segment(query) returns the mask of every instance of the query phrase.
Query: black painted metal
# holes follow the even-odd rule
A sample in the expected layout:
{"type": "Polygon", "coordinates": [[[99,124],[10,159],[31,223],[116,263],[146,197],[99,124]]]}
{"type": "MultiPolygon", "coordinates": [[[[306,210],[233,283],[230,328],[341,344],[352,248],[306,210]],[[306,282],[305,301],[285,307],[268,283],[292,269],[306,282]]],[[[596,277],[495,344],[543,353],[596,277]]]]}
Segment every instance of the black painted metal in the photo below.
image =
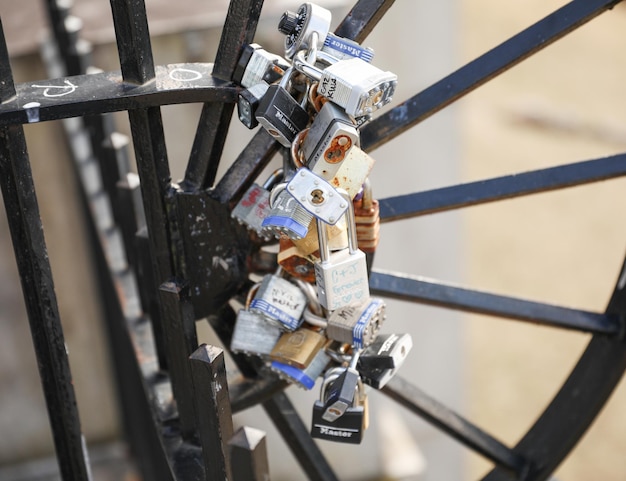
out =
{"type": "Polygon", "coordinates": [[[266,438],[264,432],[244,426],[237,431],[229,443],[232,471],[232,481],[269,481],[270,479],[267,457],[266,438]]]}
{"type": "Polygon", "coordinates": [[[267,401],[263,403],[263,407],[296,458],[310,481],[334,481],[338,479],[332,469],[311,437],[308,428],[303,422],[286,394],[281,392],[277,394],[267,401]]]}
{"type": "Polygon", "coordinates": [[[389,397],[448,434],[455,439],[498,465],[519,476],[527,470],[527,463],[524,458],[498,440],[494,438],[455,412],[440,403],[398,375],[396,374],[382,390],[389,397]]]}
{"type": "Polygon", "coordinates": [[[225,444],[233,437],[233,423],[229,397],[229,392],[223,350],[216,347],[203,344],[190,357],[193,376],[193,388],[196,404],[197,420],[198,424],[197,428],[203,455],[206,481],[226,479],[233,479],[230,470],[230,454],[225,444]]]}
{"type": "MultiPolygon", "coordinates": [[[[91,477],[86,460],[86,448],[82,437],[80,421],[53,281],[51,268],[49,262],[23,129],[21,125],[0,128],[0,184],[19,273],[42,385],[61,475],[67,480],[87,480],[91,477]]],[[[0,23],[0,101],[13,97],[15,91],[3,29],[0,23]]]]}
{"type": "MultiPolygon", "coordinates": [[[[205,103],[202,110],[187,168],[183,185],[186,190],[202,187],[206,188],[213,185],[227,135],[234,107],[234,103],[205,103]]],[[[231,0],[226,21],[224,25],[212,73],[213,77],[226,81],[230,81],[244,44],[252,43],[264,0],[231,0]]]]}
{"type": "Polygon", "coordinates": [[[352,39],[360,43],[365,40],[395,1],[396,0],[358,0],[347,15],[337,27],[335,30],[335,34],[341,37],[352,39]]]}
{"type": "Polygon", "coordinates": [[[361,129],[361,145],[364,150],[371,151],[437,112],[461,97],[477,88],[496,76],[549,45],[616,4],[622,0],[574,0],[523,31],[414,96],[378,117],[361,129]]]}
{"type": "Polygon", "coordinates": [[[621,333],[623,328],[623,321],[619,316],[609,313],[596,313],[552,305],[462,288],[419,277],[396,273],[391,273],[374,270],[370,278],[370,288],[373,293],[402,300],[422,303],[476,313],[507,318],[556,327],[598,334],[615,336],[621,333]]]}
{"type": "Polygon", "coordinates": [[[491,202],[580,185],[618,177],[626,175],[626,153],[612,156],[517,174],[500,177],[426,191],[392,197],[379,200],[381,222],[387,222],[491,202]]]}

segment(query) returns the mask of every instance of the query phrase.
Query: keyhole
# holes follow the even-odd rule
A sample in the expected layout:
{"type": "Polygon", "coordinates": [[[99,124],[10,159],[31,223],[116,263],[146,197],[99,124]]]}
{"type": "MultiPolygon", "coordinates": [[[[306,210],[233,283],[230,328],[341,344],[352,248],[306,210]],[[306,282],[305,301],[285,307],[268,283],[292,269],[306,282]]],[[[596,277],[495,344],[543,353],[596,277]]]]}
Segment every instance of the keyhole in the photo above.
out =
{"type": "Polygon", "coordinates": [[[323,203],[325,199],[324,196],[324,192],[320,189],[316,189],[312,191],[311,190],[310,196],[311,194],[311,203],[315,204],[319,204],[323,203]]]}

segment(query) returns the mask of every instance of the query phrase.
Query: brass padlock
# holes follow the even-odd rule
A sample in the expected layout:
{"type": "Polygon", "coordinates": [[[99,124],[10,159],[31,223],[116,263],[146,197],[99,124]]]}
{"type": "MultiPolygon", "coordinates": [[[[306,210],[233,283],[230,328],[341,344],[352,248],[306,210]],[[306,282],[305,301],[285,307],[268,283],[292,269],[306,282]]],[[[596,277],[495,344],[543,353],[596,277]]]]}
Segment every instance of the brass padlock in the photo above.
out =
{"type": "Polygon", "coordinates": [[[362,196],[353,202],[355,214],[355,219],[358,243],[359,249],[366,253],[374,253],[379,242],[380,224],[380,210],[378,201],[373,198],[369,179],[367,179],[363,186],[363,192],[362,196]]]}
{"type": "Polygon", "coordinates": [[[316,331],[305,328],[300,328],[294,331],[283,333],[270,353],[270,358],[275,361],[302,369],[306,368],[310,363],[317,353],[323,347],[326,342],[325,336],[316,331]]]}

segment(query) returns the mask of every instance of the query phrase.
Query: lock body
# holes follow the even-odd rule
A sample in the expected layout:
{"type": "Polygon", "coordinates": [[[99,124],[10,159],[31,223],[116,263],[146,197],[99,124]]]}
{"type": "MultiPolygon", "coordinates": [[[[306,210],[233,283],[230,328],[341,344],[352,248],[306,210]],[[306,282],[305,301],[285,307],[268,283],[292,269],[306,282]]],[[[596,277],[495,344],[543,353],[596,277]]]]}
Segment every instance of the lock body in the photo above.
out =
{"type": "Polygon", "coordinates": [[[248,309],[262,316],[269,322],[279,327],[284,330],[294,330],[298,328],[302,322],[302,315],[306,306],[307,300],[306,295],[294,284],[285,279],[268,273],[263,279],[248,309]]]}
{"type": "Polygon", "coordinates": [[[328,319],[328,323],[326,334],[330,339],[350,344],[357,349],[361,349],[369,345],[375,340],[379,330],[385,318],[385,304],[382,299],[376,298],[369,298],[362,302],[356,302],[332,311],[328,319]]]}
{"type": "Polygon", "coordinates": [[[232,80],[245,88],[249,88],[262,82],[269,84],[273,83],[281,78],[290,65],[286,60],[278,55],[269,52],[257,44],[253,43],[245,46],[233,73],[232,80]]]}
{"type": "Polygon", "coordinates": [[[295,384],[305,389],[310,390],[314,387],[316,379],[322,374],[332,359],[327,355],[323,349],[320,349],[308,365],[303,369],[276,361],[271,362],[271,370],[277,374],[282,379],[295,384]]]}
{"type": "Polygon", "coordinates": [[[317,291],[320,304],[331,311],[346,306],[351,303],[361,301],[369,297],[369,290],[367,268],[365,255],[361,250],[351,253],[347,248],[330,254],[330,259],[326,262],[321,261],[315,264],[315,271],[317,291]]]}
{"type": "Polygon", "coordinates": [[[348,208],[350,203],[340,194],[336,190],[331,184],[305,167],[301,167],[288,183],[286,190],[301,206],[311,214],[325,223],[332,225],[336,224],[348,208]]]}
{"type": "Polygon", "coordinates": [[[324,405],[319,401],[315,401],[313,408],[311,435],[314,438],[337,442],[352,444],[360,444],[363,438],[366,415],[364,406],[357,406],[348,408],[344,414],[334,422],[326,421],[323,417],[325,410],[324,405]]]}
{"type": "Polygon", "coordinates": [[[261,100],[255,114],[257,121],[264,127],[267,132],[285,147],[290,147],[296,135],[307,126],[309,120],[309,116],[305,109],[295,100],[283,86],[275,84],[269,86],[267,91],[261,100]]]}
{"type": "Polygon", "coordinates": [[[251,230],[255,231],[259,236],[266,237],[268,236],[267,232],[263,230],[263,222],[269,214],[270,210],[269,204],[270,192],[254,182],[248,189],[232,211],[231,216],[246,226],[251,230]]]}
{"type": "Polygon", "coordinates": [[[269,87],[268,83],[262,82],[252,86],[249,88],[240,92],[238,96],[237,106],[238,112],[238,117],[242,124],[249,129],[252,129],[259,125],[256,115],[260,102],[266,93],[269,87]]]}
{"type": "Polygon", "coordinates": [[[267,320],[260,314],[243,309],[239,309],[231,341],[231,351],[238,352],[250,355],[255,355],[267,359],[281,336],[283,332],[280,328],[267,322],[267,320]]]}
{"type": "Polygon", "coordinates": [[[263,232],[270,232],[278,237],[282,233],[286,235],[291,239],[295,240],[303,238],[307,235],[313,215],[305,209],[286,190],[282,190],[273,198],[270,195],[270,211],[262,222],[263,232]]]}
{"type": "Polygon", "coordinates": [[[391,72],[385,72],[359,58],[345,59],[329,66],[323,70],[317,88],[317,92],[343,108],[347,114],[353,117],[359,117],[370,114],[390,102],[394,94],[397,83],[397,76],[391,72]]]}
{"type": "Polygon", "coordinates": [[[305,328],[301,328],[294,331],[284,333],[280,338],[272,350],[270,356],[272,360],[301,369],[306,368],[323,346],[326,341],[325,337],[321,334],[315,331],[305,328]]]}
{"type": "Polygon", "coordinates": [[[354,124],[344,111],[331,102],[326,102],[313,121],[306,137],[302,143],[301,149],[305,159],[306,165],[312,172],[328,181],[332,180],[352,147],[359,145],[359,134],[354,124]]]}
{"type": "Polygon", "coordinates": [[[337,60],[343,60],[353,58],[359,58],[368,63],[372,61],[374,54],[374,50],[368,47],[364,47],[352,40],[329,33],[326,37],[321,50],[337,60]]]}
{"type": "Polygon", "coordinates": [[[403,334],[397,334],[380,334],[367,348],[362,351],[358,361],[358,369],[391,369],[398,368],[402,365],[413,345],[411,335],[407,333],[403,334]]]}

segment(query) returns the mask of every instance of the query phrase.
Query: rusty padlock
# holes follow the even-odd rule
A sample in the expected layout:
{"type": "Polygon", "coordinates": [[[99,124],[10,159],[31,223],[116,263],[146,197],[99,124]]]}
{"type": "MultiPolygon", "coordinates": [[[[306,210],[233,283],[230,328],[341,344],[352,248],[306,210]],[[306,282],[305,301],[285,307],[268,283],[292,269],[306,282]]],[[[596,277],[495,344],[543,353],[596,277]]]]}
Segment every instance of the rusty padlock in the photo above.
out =
{"type": "Polygon", "coordinates": [[[366,253],[374,253],[377,247],[379,241],[380,223],[380,213],[379,204],[377,200],[373,198],[372,193],[371,185],[368,178],[363,185],[363,191],[362,196],[353,202],[354,207],[357,235],[359,249],[366,253]]]}

